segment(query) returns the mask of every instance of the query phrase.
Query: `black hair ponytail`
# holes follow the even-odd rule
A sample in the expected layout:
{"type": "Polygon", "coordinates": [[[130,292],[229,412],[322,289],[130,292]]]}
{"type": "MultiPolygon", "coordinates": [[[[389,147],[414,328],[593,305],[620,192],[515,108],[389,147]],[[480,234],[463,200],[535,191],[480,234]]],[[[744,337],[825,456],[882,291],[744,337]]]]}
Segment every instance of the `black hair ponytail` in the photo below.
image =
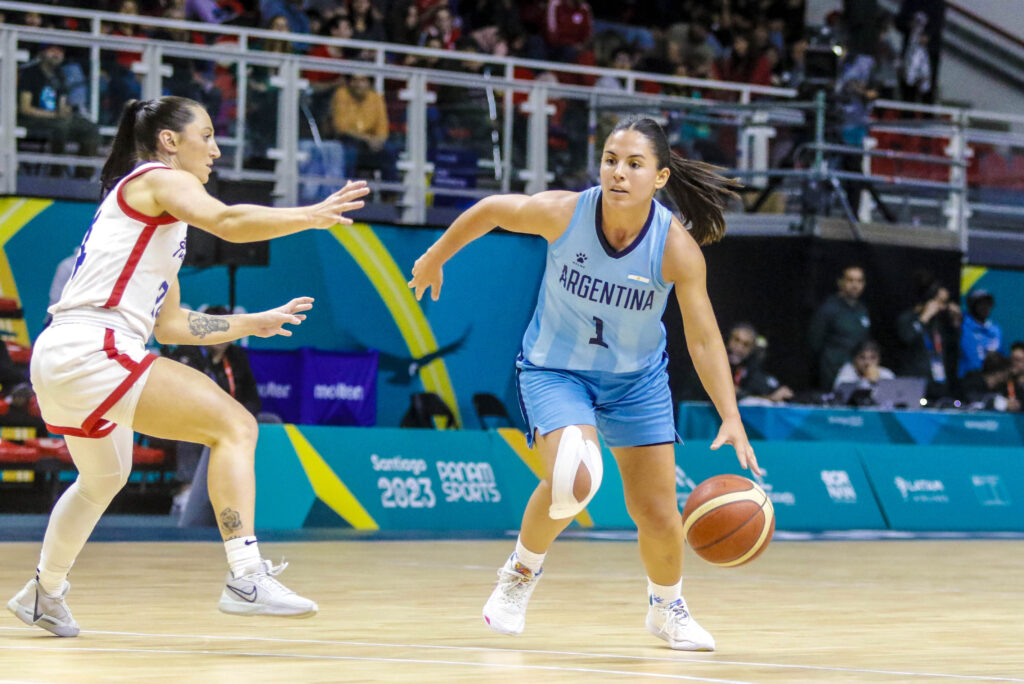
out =
{"type": "Polygon", "coordinates": [[[165,96],[151,100],[132,100],[125,105],[111,149],[110,154],[101,172],[101,196],[106,196],[122,178],[129,174],[140,161],[150,161],[156,159],[158,148],[157,136],[161,130],[183,131],[195,116],[194,109],[202,109],[202,105],[191,99],[174,96],[165,96]]]}
{"type": "Polygon", "coordinates": [[[118,181],[130,172],[138,162],[135,141],[135,126],[139,110],[145,105],[145,101],[139,100],[130,100],[124,106],[117,130],[113,140],[110,153],[101,171],[101,197],[105,197],[118,181]]]}
{"type": "Polygon", "coordinates": [[[705,245],[720,240],[725,234],[724,210],[729,200],[738,197],[736,190],[742,185],[737,179],[725,177],[719,173],[721,168],[703,162],[686,159],[671,150],[662,127],[655,120],[645,117],[628,117],[619,122],[613,129],[612,133],[624,130],[634,130],[645,136],[650,142],[657,158],[658,168],[670,168],[671,174],[665,188],[698,244],[705,245]]]}

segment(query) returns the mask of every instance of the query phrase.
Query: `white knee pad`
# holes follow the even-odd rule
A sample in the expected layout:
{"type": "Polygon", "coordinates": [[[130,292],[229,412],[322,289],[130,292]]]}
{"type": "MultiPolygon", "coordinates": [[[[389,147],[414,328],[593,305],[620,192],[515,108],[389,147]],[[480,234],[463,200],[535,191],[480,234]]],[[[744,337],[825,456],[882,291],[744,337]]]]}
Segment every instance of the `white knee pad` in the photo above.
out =
{"type": "Polygon", "coordinates": [[[603,474],[603,465],[600,449],[594,442],[584,439],[582,431],[576,426],[568,426],[564,430],[560,440],[553,470],[551,483],[552,495],[552,502],[549,509],[549,516],[553,519],[571,518],[583,511],[599,489],[603,474]],[[575,478],[581,463],[589,470],[591,484],[589,492],[583,501],[577,501],[574,495],[575,478]]]}

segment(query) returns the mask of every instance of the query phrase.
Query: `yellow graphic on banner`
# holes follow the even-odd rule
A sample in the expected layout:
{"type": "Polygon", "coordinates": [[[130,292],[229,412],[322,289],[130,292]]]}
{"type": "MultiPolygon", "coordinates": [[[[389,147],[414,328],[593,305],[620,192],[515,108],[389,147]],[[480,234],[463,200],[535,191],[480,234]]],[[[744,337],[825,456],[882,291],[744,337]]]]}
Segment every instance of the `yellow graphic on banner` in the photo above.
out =
{"type": "MultiPolygon", "coordinates": [[[[438,346],[432,330],[421,308],[407,285],[407,280],[384,245],[368,224],[357,223],[350,226],[334,226],[330,232],[351,255],[370,280],[394,319],[413,358],[421,358],[437,350],[438,346]]],[[[422,367],[420,375],[424,389],[439,395],[452,410],[459,424],[463,424],[454,389],[444,361],[437,357],[422,367]]]]}
{"type": "MultiPolygon", "coordinates": [[[[538,478],[543,480],[545,473],[545,469],[540,457],[539,452],[536,448],[532,449],[527,445],[526,437],[522,431],[515,428],[500,428],[496,431],[538,478]]],[[[584,510],[574,518],[582,527],[593,527],[594,523],[588,512],[584,510]]]]}
{"type": "Polygon", "coordinates": [[[355,529],[364,530],[378,530],[379,526],[337,475],[326,463],[322,457],[294,424],[285,424],[284,428],[315,492],[318,497],[355,529]]]}
{"type": "Polygon", "coordinates": [[[977,266],[966,266],[962,268],[961,279],[961,291],[965,296],[974,286],[987,272],[988,268],[977,266]]]}
{"type": "MultiPolygon", "coordinates": [[[[15,300],[20,308],[21,303],[13,273],[6,252],[6,244],[13,237],[27,224],[53,203],[52,200],[13,198],[1,198],[0,203],[0,297],[15,300]]],[[[13,335],[13,341],[24,346],[31,346],[27,326],[24,319],[10,319],[0,318],[0,330],[13,335]]]]}

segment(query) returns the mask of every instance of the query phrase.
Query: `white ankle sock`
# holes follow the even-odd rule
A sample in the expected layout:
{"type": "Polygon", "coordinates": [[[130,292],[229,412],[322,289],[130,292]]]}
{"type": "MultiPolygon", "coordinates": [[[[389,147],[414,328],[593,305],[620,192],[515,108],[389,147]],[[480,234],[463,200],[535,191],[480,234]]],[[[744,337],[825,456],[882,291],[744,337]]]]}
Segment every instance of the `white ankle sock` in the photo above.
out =
{"type": "Polygon", "coordinates": [[[648,593],[651,598],[651,604],[657,603],[664,604],[670,603],[681,597],[681,586],[682,582],[681,578],[675,585],[664,586],[656,584],[648,578],[648,593]]]}
{"type": "Polygon", "coordinates": [[[260,563],[261,558],[258,547],[256,536],[234,538],[224,542],[229,566],[234,577],[240,577],[260,563]]]}
{"type": "Polygon", "coordinates": [[[521,539],[517,539],[515,554],[516,560],[524,565],[536,574],[541,570],[546,553],[535,553],[525,548],[522,543],[521,539]]]}

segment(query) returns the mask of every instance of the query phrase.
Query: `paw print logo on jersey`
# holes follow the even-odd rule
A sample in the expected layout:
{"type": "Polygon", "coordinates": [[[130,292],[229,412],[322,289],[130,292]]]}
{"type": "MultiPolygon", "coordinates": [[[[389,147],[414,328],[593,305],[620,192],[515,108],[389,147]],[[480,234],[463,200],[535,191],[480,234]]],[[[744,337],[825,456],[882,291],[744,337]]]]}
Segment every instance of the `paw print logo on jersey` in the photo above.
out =
{"type": "Polygon", "coordinates": [[[575,259],[576,264],[580,266],[584,266],[586,261],[588,257],[585,253],[580,252],[576,254],[575,259]]]}

